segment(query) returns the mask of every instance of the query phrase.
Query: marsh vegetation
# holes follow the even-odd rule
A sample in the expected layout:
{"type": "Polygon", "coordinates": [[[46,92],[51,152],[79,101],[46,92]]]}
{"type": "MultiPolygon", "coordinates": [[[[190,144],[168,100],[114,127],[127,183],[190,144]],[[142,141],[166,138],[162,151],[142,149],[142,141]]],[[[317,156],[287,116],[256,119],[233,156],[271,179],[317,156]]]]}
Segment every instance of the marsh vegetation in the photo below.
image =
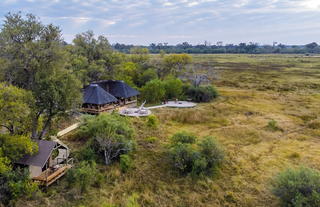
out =
{"type": "MultiPolygon", "coordinates": [[[[41,205],[46,206],[68,205],[77,206],[125,206],[131,199],[143,206],[280,206],[280,200],[273,194],[272,183],[279,173],[289,168],[297,168],[302,165],[319,171],[319,140],[320,136],[319,119],[320,59],[316,58],[293,55],[194,55],[192,65],[202,72],[215,70],[217,75],[212,81],[219,91],[220,97],[213,102],[199,104],[197,108],[187,109],[177,109],[161,108],[154,111],[156,121],[151,121],[147,119],[130,119],[131,124],[135,127],[136,150],[130,155],[132,159],[128,170],[123,171],[118,161],[109,166],[104,166],[103,162],[97,165],[104,180],[98,188],[94,184],[83,194],[75,194],[63,188],[68,183],[65,179],[48,190],[41,198],[36,201],[20,202],[25,206],[41,205]],[[212,136],[224,147],[224,162],[212,175],[199,178],[191,175],[182,175],[172,168],[168,149],[173,135],[182,131],[191,132],[202,142],[203,137],[212,136]]],[[[75,154],[84,148],[87,139],[78,139],[76,135],[71,135],[63,138],[74,150],[75,154]]]]}

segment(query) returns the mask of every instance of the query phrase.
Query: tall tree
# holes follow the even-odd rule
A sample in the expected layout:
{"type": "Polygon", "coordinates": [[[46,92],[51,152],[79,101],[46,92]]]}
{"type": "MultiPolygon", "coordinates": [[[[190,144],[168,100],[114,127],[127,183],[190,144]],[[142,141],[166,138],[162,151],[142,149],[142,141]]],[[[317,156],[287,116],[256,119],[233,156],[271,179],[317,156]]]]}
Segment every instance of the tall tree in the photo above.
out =
{"type": "Polygon", "coordinates": [[[59,28],[51,24],[47,25],[43,25],[38,18],[31,14],[27,14],[25,19],[19,13],[13,14],[9,13],[5,18],[3,26],[0,35],[0,46],[2,49],[0,52],[0,57],[6,61],[6,65],[2,69],[1,73],[3,74],[5,81],[22,88],[31,91],[35,100],[33,107],[33,111],[32,138],[42,138],[48,130],[48,127],[55,116],[59,115],[72,108],[76,104],[70,104],[70,99],[77,103],[80,91],[80,86],[76,80],[65,70],[66,60],[66,54],[64,51],[64,43],[61,37],[61,32],[59,28]],[[39,130],[39,119],[44,120],[43,128],[39,130]]]}
{"type": "Polygon", "coordinates": [[[172,55],[168,55],[163,58],[163,63],[164,65],[161,71],[159,71],[159,76],[163,78],[168,75],[170,74],[174,76],[176,76],[182,73],[185,69],[186,65],[192,62],[192,58],[190,55],[186,54],[170,54],[172,55]]]}
{"type": "Polygon", "coordinates": [[[96,39],[94,34],[91,30],[77,35],[73,41],[74,46],[69,47],[68,50],[70,54],[70,68],[78,75],[82,75],[78,78],[84,80],[83,84],[87,84],[88,82],[95,81],[99,80],[103,78],[113,78],[115,74],[115,65],[119,64],[123,61],[123,57],[120,53],[114,52],[106,37],[100,36],[96,39]]]}

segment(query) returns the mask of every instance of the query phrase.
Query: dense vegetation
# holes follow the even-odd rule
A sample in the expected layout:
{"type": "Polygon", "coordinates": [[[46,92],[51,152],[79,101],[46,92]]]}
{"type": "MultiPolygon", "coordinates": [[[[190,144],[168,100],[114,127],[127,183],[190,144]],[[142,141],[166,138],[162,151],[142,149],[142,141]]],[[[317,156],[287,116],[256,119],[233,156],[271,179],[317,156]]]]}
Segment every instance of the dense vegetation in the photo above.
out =
{"type": "Polygon", "coordinates": [[[296,207],[307,206],[314,207],[319,206],[320,200],[320,172],[309,168],[301,168],[297,169],[289,169],[279,174],[276,178],[273,189],[274,194],[280,198],[283,206],[291,206],[296,207]]]}
{"type": "MultiPolygon", "coordinates": [[[[169,45],[166,43],[159,43],[157,44],[153,43],[148,46],[140,46],[149,49],[150,52],[155,54],[174,53],[200,54],[220,54],[224,53],[229,54],[306,54],[310,53],[319,54],[320,52],[320,46],[315,42],[310,43],[305,45],[286,45],[279,43],[279,44],[275,42],[273,45],[260,45],[257,43],[249,42],[251,43],[227,44],[223,45],[223,42],[217,42],[216,44],[212,44],[206,41],[205,43],[201,44],[194,45],[184,42],[180,44],[174,45],[169,45]]],[[[117,43],[112,47],[121,52],[128,53],[132,47],[136,47],[133,45],[128,45],[117,43]]]]}
{"type": "Polygon", "coordinates": [[[212,175],[213,173],[221,163],[224,157],[224,154],[221,148],[217,142],[213,137],[208,136],[203,138],[201,141],[197,142],[197,138],[193,135],[186,132],[180,132],[172,136],[171,140],[171,144],[169,150],[169,156],[170,156],[173,168],[183,175],[188,174],[192,174],[193,176],[206,175],[212,175]]]}
{"type": "Polygon", "coordinates": [[[320,126],[319,115],[320,63],[318,57],[295,55],[207,55],[167,54],[163,51],[158,55],[150,55],[148,48],[131,47],[127,54],[115,51],[104,36],[96,37],[91,31],[78,34],[70,45],[63,42],[60,29],[53,25],[45,25],[32,15],[22,17],[19,13],[6,15],[0,34],[0,196],[1,206],[151,206],[271,206],[319,206],[318,171],[319,155],[318,141],[320,126]],[[28,178],[28,172],[15,167],[14,163],[25,154],[35,154],[38,149],[32,139],[50,139],[50,135],[56,133],[63,121],[74,124],[73,116],[81,104],[81,88],[92,81],[102,79],[121,79],[142,92],[141,97],[151,104],[170,99],[190,99],[199,103],[196,108],[182,109],[161,108],[153,111],[154,115],[147,118],[131,119],[121,117],[115,113],[83,117],[80,129],[62,139],[72,150],[72,155],[75,159],[74,166],[63,179],[43,191],[28,178]],[[297,170],[287,170],[302,164],[308,167],[297,170]]]}

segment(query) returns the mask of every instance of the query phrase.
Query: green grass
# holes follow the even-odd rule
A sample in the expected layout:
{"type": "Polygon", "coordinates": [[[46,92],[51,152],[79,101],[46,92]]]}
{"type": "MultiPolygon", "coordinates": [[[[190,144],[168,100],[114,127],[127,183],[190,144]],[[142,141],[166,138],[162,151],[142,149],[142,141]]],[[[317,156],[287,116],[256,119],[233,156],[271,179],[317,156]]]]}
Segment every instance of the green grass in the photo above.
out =
{"type": "MultiPolygon", "coordinates": [[[[154,111],[159,120],[159,126],[155,128],[146,127],[146,119],[131,119],[136,129],[138,147],[133,155],[134,167],[126,173],[122,173],[117,162],[109,167],[99,166],[107,179],[101,188],[91,188],[87,194],[80,196],[65,188],[65,180],[61,179],[59,183],[49,188],[47,192],[36,200],[25,202],[21,201],[17,206],[89,206],[96,207],[112,205],[123,206],[135,195],[140,206],[148,207],[187,206],[193,207],[218,206],[278,206],[279,202],[272,194],[270,190],[270,183],[275,174],[289,167],[304,165],[320,170],[320,125],[318,120],[320,112],[320,58],[308,57],[297,55],[194,55],[194,66],[200,71],[214,71],[218,79],[211,79],[216,84],[221,96],[215,102],[199,105],[193,109],[176,109],[162,108],[154,111]],[[217,174],[212,177],[200,179],[193,179],[189,177],[181,177],[171,170],[166,152],[166,147],[169,142],[169,137],[179,131],[189,131],[200,137],[210,135],[216,137],[226,150],[226,161],[217,174]],[[281,130],[271,130],[267,127],[270,120],[274,120],[281,130]]],[[[74,152],[80,148],[83,142],[66,137],[64,141],[68,143],[74,152]]]]}

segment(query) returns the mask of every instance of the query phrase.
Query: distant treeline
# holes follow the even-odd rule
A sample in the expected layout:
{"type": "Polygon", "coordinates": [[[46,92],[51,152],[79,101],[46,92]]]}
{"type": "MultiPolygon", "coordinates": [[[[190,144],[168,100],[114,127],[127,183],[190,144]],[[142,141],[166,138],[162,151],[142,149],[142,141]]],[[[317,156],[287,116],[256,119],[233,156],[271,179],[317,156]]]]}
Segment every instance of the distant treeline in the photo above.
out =
{"type": "Polygon", "coordinates": [[[320,54],[320,47],[315,41],[309,44],[303,45],[287,45],[274,43],[273,45],[260,45],[256,43],[241,43],[237,45],[235,44],[228,44],[224,45],[220,42],[214,45],[212,45],[206,42],[204,44],[192,45],[187,42],[183,42],[183,43],[175,45],[169,45],[166,43],[159,43],[157,44],[153,43],[148,46],[129,45],[117,43],[112,45],[114,49],[124,53],[130,53],[130,49],[136,47],[140,47],[148,49],[150,53],[177,53],[200,54],[214,54],[221,53],[244,54],[270,54],[274,53],[295,54],[302,54],[313,53],[320,54]]]}

